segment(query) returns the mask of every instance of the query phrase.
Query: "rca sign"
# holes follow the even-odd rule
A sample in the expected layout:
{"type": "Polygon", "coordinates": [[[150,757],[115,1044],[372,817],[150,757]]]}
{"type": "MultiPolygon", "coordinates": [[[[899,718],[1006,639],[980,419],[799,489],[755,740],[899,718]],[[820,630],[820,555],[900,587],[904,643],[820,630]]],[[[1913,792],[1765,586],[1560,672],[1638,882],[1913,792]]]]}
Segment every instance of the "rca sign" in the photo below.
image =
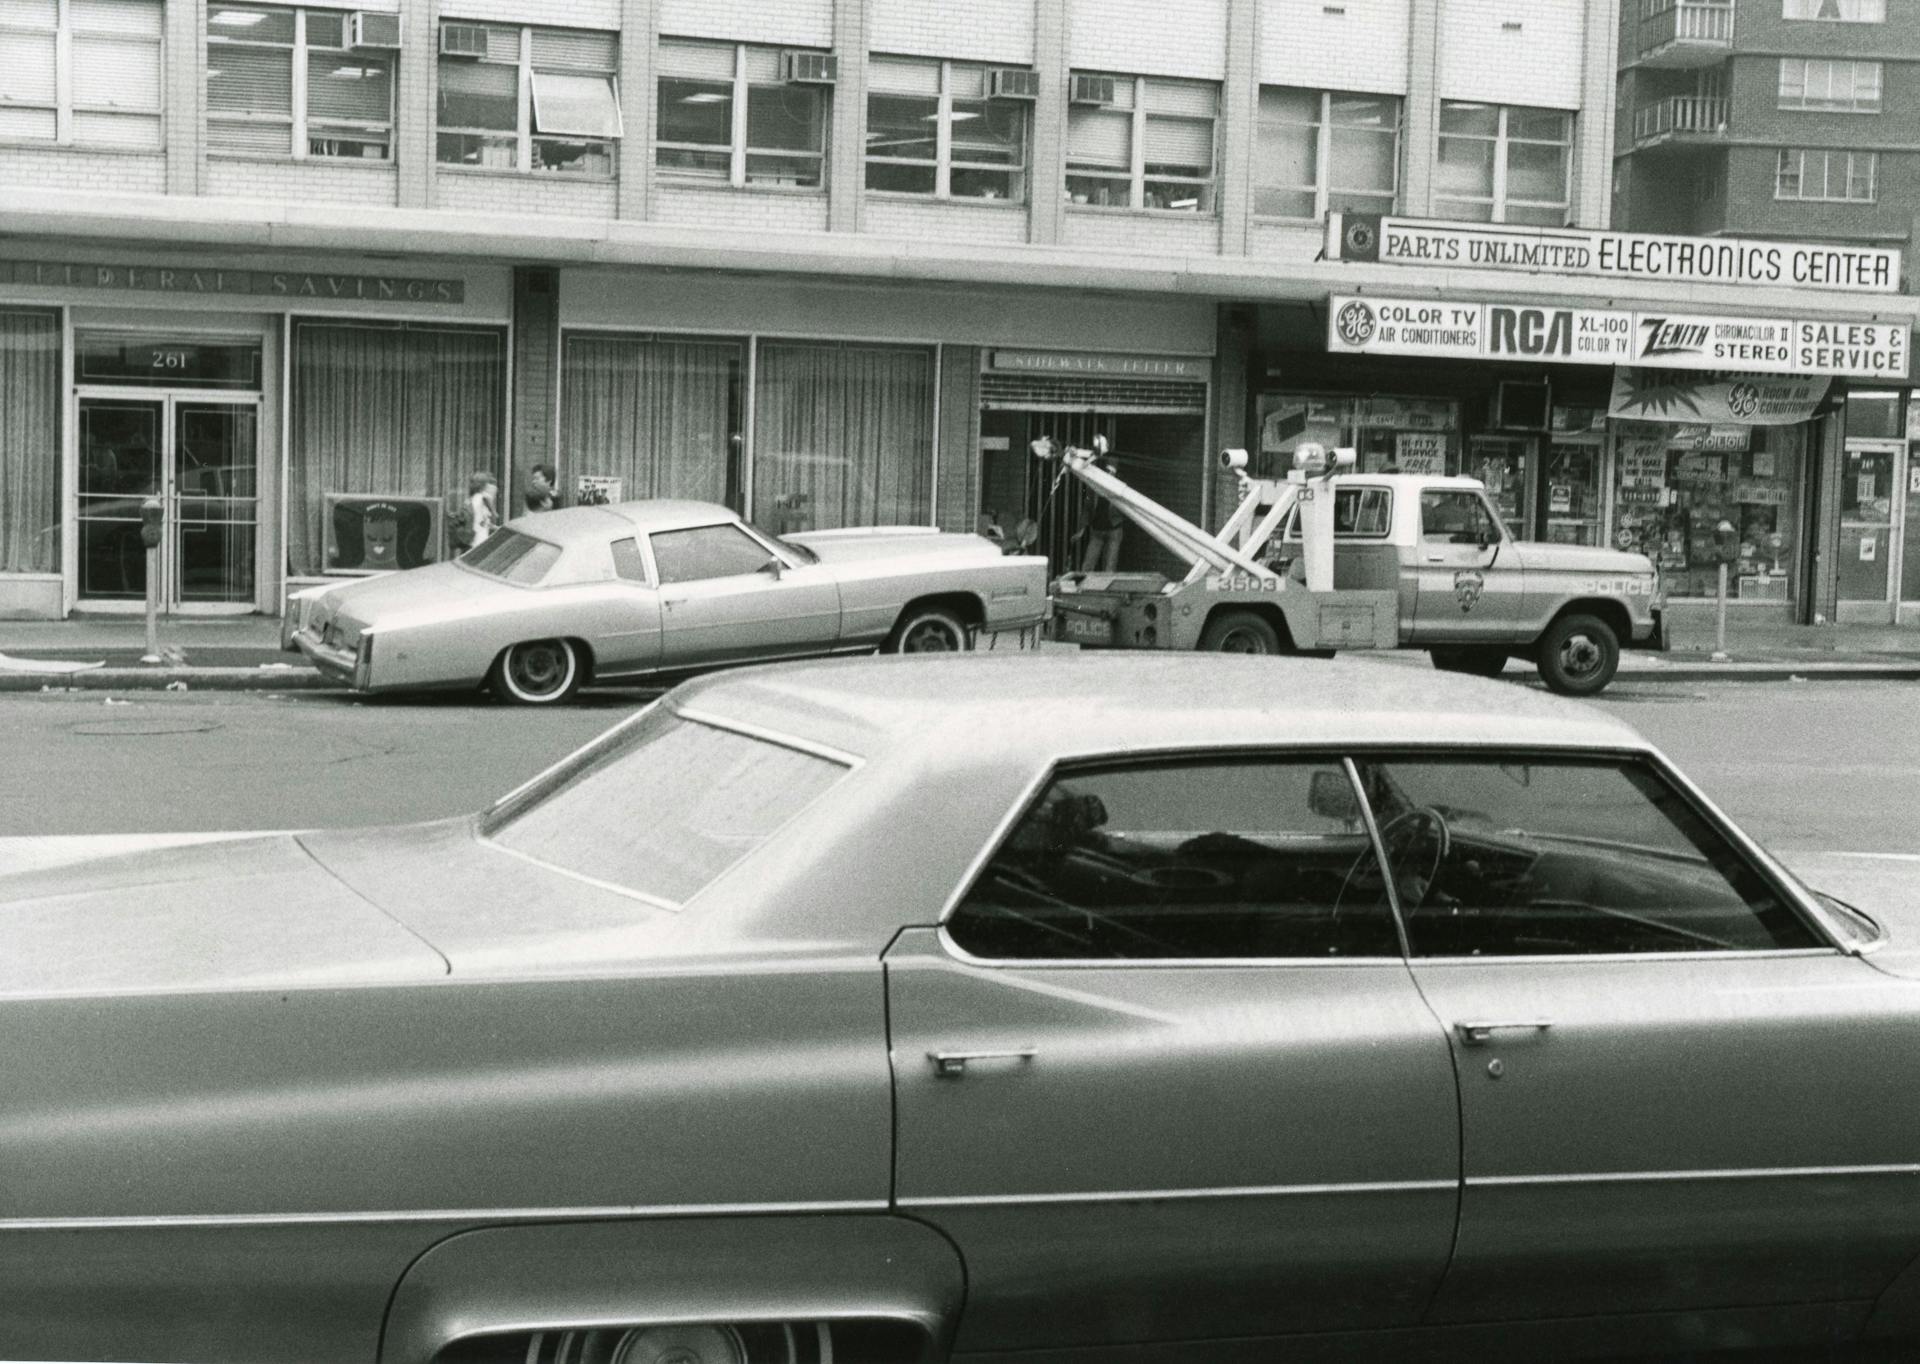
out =
{"type": "Polygon", "coordinates": [[[1506,354],[1526,357],[1553,356],[1571,356],[1573,352],[1573,315],[1571,310],[1491,306],[1489,310],[1489,350],[1496,355],[1506,354]]]}

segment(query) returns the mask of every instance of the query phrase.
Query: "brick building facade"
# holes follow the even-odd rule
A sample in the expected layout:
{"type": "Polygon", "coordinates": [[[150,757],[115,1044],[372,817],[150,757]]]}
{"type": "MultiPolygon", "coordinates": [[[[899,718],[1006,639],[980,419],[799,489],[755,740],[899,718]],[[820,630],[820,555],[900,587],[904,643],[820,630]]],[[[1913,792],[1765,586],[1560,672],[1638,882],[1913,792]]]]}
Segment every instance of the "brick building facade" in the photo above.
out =
{"type": "MultiPolygon", "coordinates": [[[[130,506],[159,494],[172,516],[164,595],[175,610],[276,610],[291,583],[445,553],[473,476],[492,474],[511,513],[533,463],[556,463],[562,487],[727,500],[776,528],[895,520],[967,528],[1035,520],[1047,552],[1068,560],[1086,508],[1038,480],[1022,452],[1036,433],[1080,441],[1098,430],[1134,454],[1128,477],[1196,519],[1214,515],[1210,450],[1250,440],[1280,398],[1347,403],[1386,393],[1442,432],[1447,467],[1473,470],[1500,366],[1335,364],[1325,352],[1327,298],[1354,289],[1577,306],[1607,298],[1700,312],[1864,316],[1854,302],[1712,284],[1598,283],[1537,272],[1398,268],[1324,259],[1330,212],[1373,212],[1544,228],[1608,226],[1618,0],[1196,0],[1175,10],[1143,0],[778,0],[371,0],[357,8],[147,0],[21,0],[0,17],[0,232],[0,613],[131,609],[145,590],[130,506]]],[[[1573,365],[1562,389],[1592,409],[1605,371],[1573,365]]],[[[1545,438],[1514,449],[1546,470],[1545,438]]]]}

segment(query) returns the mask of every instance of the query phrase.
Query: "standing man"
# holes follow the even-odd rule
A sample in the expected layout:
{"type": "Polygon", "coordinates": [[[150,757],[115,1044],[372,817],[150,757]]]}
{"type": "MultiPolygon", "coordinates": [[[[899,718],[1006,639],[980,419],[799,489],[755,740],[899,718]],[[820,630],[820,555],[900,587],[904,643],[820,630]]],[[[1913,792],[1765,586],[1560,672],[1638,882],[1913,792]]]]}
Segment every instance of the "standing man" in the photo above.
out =
{"type": "MultiPolygon", "coordinates": [[[[1125,522],[1117,505],[1105,497],[1098,497],[1090,515],[1081,567],[1082,572],[1116,572],[1125,522]]],[[[1102,468],[1110,475],[1118,476],[1117,463],[1111,456],[1102,461],[1102,468]]]]}

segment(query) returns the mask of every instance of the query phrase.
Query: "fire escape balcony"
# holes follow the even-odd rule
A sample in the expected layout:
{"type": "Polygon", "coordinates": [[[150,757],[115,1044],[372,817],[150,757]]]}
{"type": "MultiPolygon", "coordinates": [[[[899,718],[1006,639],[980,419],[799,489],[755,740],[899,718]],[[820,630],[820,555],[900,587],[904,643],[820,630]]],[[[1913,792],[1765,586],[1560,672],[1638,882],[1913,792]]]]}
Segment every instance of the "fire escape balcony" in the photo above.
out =
{"type": "Polygon", "coordinates": [[[1724,137],[1728,130],[1729,101],[1723,97],[1682,95],[1664,98],[1637,110],[1634,117],[1633,132],[1635,147],[1645,147],[1673,143],[1695,144],[1716,141],[1724,137]]]}
{"type": "Polygon", "coordinates": [[[1639,29],[1640,64],[1653,68],[1680,69],[1714,65],[1728,58],[1732,48],[1734,7],[1730,0],[1641,0],[1641,17],[1639,29]]]}

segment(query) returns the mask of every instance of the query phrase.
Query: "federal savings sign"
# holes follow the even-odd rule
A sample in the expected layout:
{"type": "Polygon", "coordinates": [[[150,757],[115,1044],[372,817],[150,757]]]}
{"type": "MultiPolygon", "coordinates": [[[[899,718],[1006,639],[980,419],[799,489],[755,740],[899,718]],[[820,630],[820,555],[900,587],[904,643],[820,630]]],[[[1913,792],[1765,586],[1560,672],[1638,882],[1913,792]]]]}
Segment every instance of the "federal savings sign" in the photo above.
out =
{"type": "Polygon", "coordinates": [[[1893,293],[1901,288],[1901,253],[1884,248],[1746,239],[1690,237],[1406,219],[1347,213],[1329,224],[1328,256],[1334,259],[1528,273],[1555,273],[1639,281],[1749,285],[1841,291],[1893,293]]]}
{"type": "Polygon", "coordinates": [[[1596,310],[1507,303],[1460,303],[1335,295],[1330,299],[1328,348],[1331,352],[1614,365],[1687,370],[1738,370],[1746,373],[1832,375],[1888,379],[1907,378],[1910,333],[1904,324],[1596,310]]]}

